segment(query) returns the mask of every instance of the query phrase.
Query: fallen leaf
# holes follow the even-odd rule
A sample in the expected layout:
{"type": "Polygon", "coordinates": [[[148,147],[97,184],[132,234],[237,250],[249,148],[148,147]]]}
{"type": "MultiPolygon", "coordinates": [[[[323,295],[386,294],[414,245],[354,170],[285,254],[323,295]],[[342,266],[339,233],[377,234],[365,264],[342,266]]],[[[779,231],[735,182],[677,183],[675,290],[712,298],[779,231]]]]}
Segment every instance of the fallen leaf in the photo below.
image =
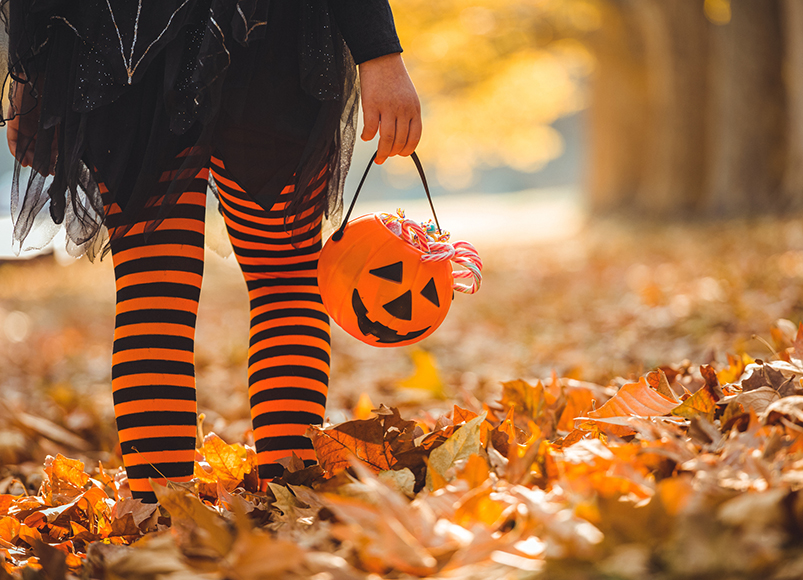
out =
{"type": "Polygon", "coordinates": [[[392,570],[421,577],[426,576],[433,572],[438,561],[429,553],[416,536],[404,526],[390,506],[383,504],[369,504],[357,498],[344,497],[333,494],[323,494],[326,504],[346,526],[332,530],[336,537],[353,543],[357,548],[357,556],[362,564],[368,571],[383,575],[392,570]]]}
{"type": "Polygon", "coordinates": [[[305,551],[293,542],[277,539],[271,535],[260,531],[244,530],[238,534],[237,540],[223,567],[227,573],[225,577],[240,580],[261,580],[287,577],[292,570],[300,569],[303,564],[305,551]]]}
{"type": "Polygon", "coordinates": [[[124,580],[154,580],[162,578],[200,578],[198,572],[189,567],[180,551],[172,534],[168,531],[147,535],[131,547],[100,543],[98,542],[91,544],[88,550],[88,560],[100,570],[108,571],[106,577],[124,580]]]}
{"type": "Polygon", "coordinates": [[[746,413],[744,406],[737,401],[731,400],[726,407],[720,418],[721,431],[725,433],[729,432],[732,428],[738,424],[746,424],[749,420],[749,413],[746,413]]]}
{"type": "Polygon", "coordinates": [[[678,405],[674,401],[660,394],[648,386],[646,380],[643,376],[638,383],[629,383],[622,386],[612,398],[601,407],[588,413],[588,417],[597,418],[636,416],[647,417],[665,415],[678,405]]]}
{"type": "Polygon", "coordinates": [[[478,414],[472,411],[462,408],[457,405],[454,405],[452,416],[452,421],[455,425],[467,422],[474,418],[478,416],[478,414]]]}
{"type": "Polygon", "coordinates": [[[129,498],[125,498],[116,502],[111,512],[112,526],[115,535],[139,535],[145,531],[142,527],[144,523],[151,519],[157,510],[157,504],[147,504],[138,499],[129,498]]]}
{"type": "Polygon", "coordinates": [[[480,448],[480,426],[487,416],[485,412],[461,426],[450,438],[439,447],[432,451],[429,458],[428,485],[432,490],[430,471],[433,470],[443,477],[448,479],[446,472],[457,462],[468,459],[470,455],[478,453],[480,448]]]}
{"type": "Polygon", "coordinates": [[[503,388],[502,397],[500,402],[504,409],[514,407],[517,415],[521,415],[526,419],[537,419],[540,415],[546,403],[545,398],[545,389],[543,384],[539,380],[534,386],[521,379],[518,380],[505,382],[501,383],[503,388]]]}
{"type": "Polygon", "coordinates": [[[718,398],[714,393],[709,383],[698,390],[690,397],[671,411],[672,415],[689,419],[700,416],[706,418],[709,422],[713,422],[718,398]]]}
{"type": "Polygon", "coordinates": [[[474,488],[459,500],[452,521],[456,524],[466,529],[472,529],[473,525],[480,524],[495,530],[500,526],[502,517],[515,509],[514,502],[504,501],[505,496],[501,494],[494,494],[490,480],[486,481],[482,486],[474,488]]]}
{"type": "Polygon", "coordinates": [[[729,384],[737,382],[744,372],[746,364],[746,357],[733,355],[727,353],[728,367],[718,372],[717,377],[720,384],[729,384]]]}
{"type": "Polygon", "coordinates": [[[54,500],[60,503],[71,501],[77,496],[84,492],[84,487],[90,478],[84,471],[84,463],[78,460],[68,458],[58,453],[56,457],[48,456],[45,461],[45,470],[48,480],[50,492],[53,496],[54,500]]]}
{"type": "Polygon", "coordinates": [[[355,457],[370,467],[376,472],[392,469],[397,462],[396,455],[414,448],[415,422],[402,420],[397,409],[393,409],[391,415],[381,414],[371,419],[349,421],[335,426],[323,428],[315,426],[311,427],[308,434],[312,440],[320,465],[326,472],[333,474],[349,467],[351,458],[355,457]]]}
{"type": "Polygon", "coordinates": [[[790,396],[778,400],[769,405],[766,409],[764,413],[760,418],[763,424],[768,425],[779,423],[783,420],[799,425],[803,426],[803,396],[790,396]]]}
{"type": "Polygon", "coordinates": [[[214,433],[211,432],[204,437],[203,445],[200,450],[215,475],[219,478],[240,482],[251,469],[245,447],[239,444],[229,445],[214,433]]]}
{"type": "Polygon", "coordinates": [[[575,388],[566,390],[566,404],[560,416],[557,426],[558,431],[572,431],[574,428],[574,418],[586,415],[592,408],[594,400],[594,395],[591,390],[582,388],[575,388]]]}
{"type": "Polygon", "coordinates": [[[367,392],[362,392],[354,409],[353,414],[355,419],[362,420],[370,419],[374,406],[367,392]]]}
{"type": "Polygon", "coordinates": [[[378,475],[378,479],[387,485],[392,489],[411,499],[415,497],[414,489],[415,485],[415,476],[409,468],[404,468],[400,470],[381,471],[378,475]]]}
{"type": "Polygon", "coordinates": [[[767,363],[758,361],[747,366],[745,372],[747,376],[741,383],[742,388],[745,392],[765,386],[778,390],[782,389],[786,385],[791,384],[790,380],[801,374],[803,370],[784,361],[774,361],[767,363]]]}
{"type": "Polygon", "coordinates": [[[0,519],[0,539],[10,543],[13,543],[18,538],[20,529],[20,521],[13,517],[5,516],[0,519]]]}
{"type": "Polygon", "coordinates": [[[474,454],[469,456],[463,468],[458,474],[458,478],[467,482],[470,489],[476,488],[482,485],[488,480],[490,473],[490,469],[487,461],[481,455],[474,454]]]}
{"type": "Polygon", "coordinates": [[[662,369],[659,368],[646,374],[646,382],[657,392],[665,397],[678,403],[680,402],[674,390],[672,389],[665,373],[662,369]]]}
{"type": "Polygon", "coordinates": [[[741,404],[744,409],[752,409],[757,415],[761,415],[767,408],[771,404],[781,398],[779,393],[771,387],[765,386],[736,395],[733,400],[741,404]]]}
{"type": "Polygon", "coordinates": [[[86,451],[90,449],[90,443],[64,428],[44,418],[20,411],[15,411],[13,415],[15,421],[25,428],[35,432],[42,436],[51,440],[68,446],[79,451],[86,451]]]}
{"type": "Polygon", "coordinates": [[[399,386],[403,388],[424,390],[434,397],[440,399],[445,398],[444,388],[444,384],[439,374],[434,356],[429,352],[419,349],[415,349],[410,354],[414,367],[414,371],[411,376],[398,382],[399,386]]]}
{"type": "Polygon", "coordinates": [[[616,418],[661,416],[669,413],[677,404],[671,399],[667,398],[648,386],[645,377],[641,377],[638,383],[628,383],[622,386],[611,399],[601,407],[588,413],[587,417],[598,422],[602,430],[609,434],[622,437],[635,433],[627,422],[611,421],[616,418]]]}
{"type": "Polygon", "coordinates": [[[234,537],[222,518],[214,511],[205,505],[195,496],[186,491],[162,486],[151,480],[151,485],[161,506],[170,514],[174,526],[182,522],[191,528],[196,527],[206,532],[202,537],[203,543],[221,556],[227,555],[234,542],[234,537]]]}

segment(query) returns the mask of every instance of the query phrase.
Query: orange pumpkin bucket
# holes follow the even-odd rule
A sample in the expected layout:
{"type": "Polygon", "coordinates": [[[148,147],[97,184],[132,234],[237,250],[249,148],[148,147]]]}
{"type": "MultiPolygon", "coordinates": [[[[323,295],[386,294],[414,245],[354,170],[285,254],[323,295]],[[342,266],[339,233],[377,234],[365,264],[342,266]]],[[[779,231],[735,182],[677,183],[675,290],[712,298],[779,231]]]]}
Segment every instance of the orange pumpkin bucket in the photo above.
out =
{"type": "Polygon", "coordinates": [[[337,324],[354,337],[370,345],[381,347],[403,346],[417,342],[433,333],[444,320],[449,310],[455,291],[474,294],[480,286],[482,262],[472,245],[463,241],[448,243],[449,234],[440,229],[425,176],[417,154],[411,155],[419,172],[436,221],[420,224],[406,218],[400,209],[397,215],[382,213],[364,215],[349,221],[355,202],[376,155],[371,160],[362,178],[342,225],[325,244],[320,257],[318,272],[318,281],[324,305],[337,324]],[[457,278],[474,278],[471,284],[458,283],[457,278]],[[464,267],[454,271],[453,263],[464,267]]]}

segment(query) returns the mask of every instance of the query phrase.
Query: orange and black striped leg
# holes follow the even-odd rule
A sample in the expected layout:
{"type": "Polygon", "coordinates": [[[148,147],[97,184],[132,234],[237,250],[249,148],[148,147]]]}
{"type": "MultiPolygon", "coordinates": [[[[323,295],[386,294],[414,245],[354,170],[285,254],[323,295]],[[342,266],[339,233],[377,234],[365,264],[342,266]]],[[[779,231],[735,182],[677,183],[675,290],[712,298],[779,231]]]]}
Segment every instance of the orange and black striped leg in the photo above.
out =
{"type": "MultiPolygon", "coordinates": [[[[314,209],[295,217],[285,226],[285,209],[294,194],[293,186],[286,187],[273,207],[267,212],[251,200],[226,172],[221,161],[213,157],[211,170],[218,187],[223,214],[235,253],[247,284],[250,301],[249,393],[260,477],[263,488],[268,480],[282,475],[282,468],[277,461],[295,454],[309,466],[317,461],[309,439],[304,436],[309,425],[323,423],[329,378],[330,346],[329,318],[323,306],[317,283],[317,266],[321,248],[321,213],[314,209]]],[[[325,193],[327,173],[322,172],[315,189],[317,196],[325,193]]]]}
{"type": "MultiPolygon", "coordinates": [[[[112,374],[112,383],[117,425],[124,462],[133,496],[147,502],[157,501],[147,478],[152,478],[164,484],[165,479],[178,482],[190,481],[193,473],[196,427],[196,403],[194,357],[195,326],[203,269],[205,201],[208,170],[204,170],[193,182],[193,190],[182,194],[166,219],[144,240],[144,222],[135,225],[115,240],[115,228],[120,224],[120,208],[115,204],[107,206],[107,223],[112,238],[111,247],[116,281],[117,297],[112,374]]],[[[156,205],[146,210],[154,218],[160,206],[156,205]]]]}

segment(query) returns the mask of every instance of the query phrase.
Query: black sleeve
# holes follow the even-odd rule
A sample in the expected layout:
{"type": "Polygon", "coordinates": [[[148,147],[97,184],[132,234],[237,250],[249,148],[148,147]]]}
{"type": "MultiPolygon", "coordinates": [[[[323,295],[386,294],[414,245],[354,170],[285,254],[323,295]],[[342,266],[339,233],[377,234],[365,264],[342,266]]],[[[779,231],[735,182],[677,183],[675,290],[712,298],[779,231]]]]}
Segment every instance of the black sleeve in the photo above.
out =
{"type": "Polygon", "coordinates": [[[392,13],[387,0],[329,0],[330,9],[343,37],[351,52],[356,65],[372,59],[389,54],[403,52],[396,31],[392,13]]]}

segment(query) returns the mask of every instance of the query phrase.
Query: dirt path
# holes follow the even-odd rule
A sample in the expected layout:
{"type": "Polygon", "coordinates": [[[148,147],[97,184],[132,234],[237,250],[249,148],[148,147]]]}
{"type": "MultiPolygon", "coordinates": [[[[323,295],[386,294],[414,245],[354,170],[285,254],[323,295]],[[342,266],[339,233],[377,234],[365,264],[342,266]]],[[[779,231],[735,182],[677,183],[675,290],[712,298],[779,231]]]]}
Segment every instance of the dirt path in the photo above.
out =
{"type": "MultiPolygon", "coordinates": [[[[656,365],[689,359],[697,364],[741,350],[764,357],[768,348],[750,337],[755,333],[769,339],[773,322],[780,317],[799,321],[803,314],[803,223],[793,221],[689,226],[602,222],[581,229],[582,220],[560,222],[544,214],[528,221],[524,213],[513,213],[510,223],[547,223],[557,235],[545,236],[520,235],[513,229],[475,240],[486,264],[482,291],[473,296],[458,296],[444,325],[418,348],[380,349],[365,346],[338,329],[333,330],[333,359],[329,415],[334,423],[347,418],[363,392],[376,404],[411,406],[437,412],[474,396],[481,401],[493,400],[503,379],[547,377],[552,373],[605,383],[617,376],[636,376],[656,365]],[[430,384],[426,389],[400,388],[399,383],[417,370],[419,385],[430,384]],[[439,383],[428,370],[427,359],[435,362],[439,383]]],[[[3,433],[17,433],[8,413],[24,411],[70,430],[89,442],[90,452],[112,463],[115,439],[109,381],[113,321],[113,282],[110,259],[95,265],[83,260],[65,267],[46,257],[31,261],[0,263],[0,389],[4,407],[0,407],[0,462],[42,461],[42,455],[61,448],[33,428],[23,429],[24,440],[3,433]]],[[[197,336],[198,398],[209,428],[232,440],[242,440],[249,427],[246,391],[247,311],[245,287],[234,263],[209,252],[197,336]]],[[[444,217],[452,211],[440,203],[444,217]]],[[[455,229],[456,237],[469,237],[455,229]]]]}

